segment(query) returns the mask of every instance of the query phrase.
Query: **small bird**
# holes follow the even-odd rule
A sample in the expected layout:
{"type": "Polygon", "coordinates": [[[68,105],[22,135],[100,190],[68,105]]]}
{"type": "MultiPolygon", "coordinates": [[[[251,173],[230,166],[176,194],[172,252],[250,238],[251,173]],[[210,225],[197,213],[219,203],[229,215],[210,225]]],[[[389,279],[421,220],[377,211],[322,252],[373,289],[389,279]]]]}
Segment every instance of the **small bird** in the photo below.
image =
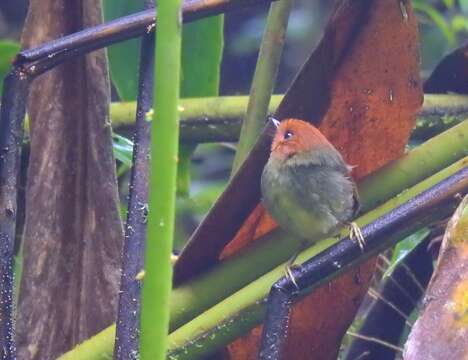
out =
{"type": "MultiPolygon", "coordinates": [[[[316,127],[304,121],[296,119],[287,119],[280,122],[272,118],[277,129],[272,142],[270,157],[262,173],[261,182],[262,199],[264,206],[280,227],[302,239],[306,243],[312,237],[321,237],[334,235],[342,227],[346,225],[351,227],[350,238],[356,238],[362,249],[364,245],[364,239],[358,225],[350,222],[357,214],[359,210],[359,202],[356,185],[350,175],[352,167],[346,164],[341,155],[316,127]]],[[[287,273],[291,276],[289,267],[287,273]]],[[[294,261],[294,257],[289,264],[294,261]]]]}

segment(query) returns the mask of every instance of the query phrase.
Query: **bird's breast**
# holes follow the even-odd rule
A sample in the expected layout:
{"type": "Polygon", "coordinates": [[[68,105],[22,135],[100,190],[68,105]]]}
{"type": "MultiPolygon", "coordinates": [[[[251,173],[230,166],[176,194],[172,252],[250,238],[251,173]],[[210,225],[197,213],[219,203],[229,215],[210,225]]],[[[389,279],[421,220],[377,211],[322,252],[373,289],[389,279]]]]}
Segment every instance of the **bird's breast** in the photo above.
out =
{"type": "Polygon", "coordinates": [[[327,203],[323,201],[324,195],[320,193],[321,189],[318,182],[322,176],[320,170],[315,167],[302,167],[295,169],[275,166],[276,164],[269,162],[263,171],[261,183],[262,191],[263,203],[268,211],[278,223],[281,227],[298,236],[305,239],[321,237],[329,233],[337,227],[338,220],[333,213],[327,203]]]}

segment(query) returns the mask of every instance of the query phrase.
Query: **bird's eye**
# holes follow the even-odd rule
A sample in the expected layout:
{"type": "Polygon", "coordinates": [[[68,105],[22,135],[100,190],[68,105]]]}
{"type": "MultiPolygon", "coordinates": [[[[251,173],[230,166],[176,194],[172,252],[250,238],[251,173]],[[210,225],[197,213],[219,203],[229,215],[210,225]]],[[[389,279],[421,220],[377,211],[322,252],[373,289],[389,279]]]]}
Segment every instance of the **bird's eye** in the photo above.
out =
{"type": "Polygon", "coordinates": [[[294,134],[292,131],[288,130],[284,133],[284,140],[287,140],[291,138],[294,134]]]}

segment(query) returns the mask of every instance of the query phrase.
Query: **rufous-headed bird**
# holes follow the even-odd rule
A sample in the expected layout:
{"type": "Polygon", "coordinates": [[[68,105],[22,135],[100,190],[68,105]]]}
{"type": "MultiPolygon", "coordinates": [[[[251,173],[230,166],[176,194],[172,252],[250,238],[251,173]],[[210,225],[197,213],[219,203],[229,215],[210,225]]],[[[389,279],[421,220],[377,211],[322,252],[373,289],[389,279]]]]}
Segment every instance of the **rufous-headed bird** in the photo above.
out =
{"type": "Polygon", "coordinates": [[[316,127],[304,121],[296,119],[287,119],[280,122],[276,119],[272,119],[276,126],[276,131],[272,143],[270,157],[262,173],[261,182],[262,200],[265,207],[281,228],[300,238],[305,244],[312,237],[323,237],[333,235],[344,225],[351,226],[350,237],[356,238],[361,248],[365,245],[361,232],[355,224],[350,222],[356,215],[359,209],[359,204],[356,185],[350,175],[352,167],[346,164],[341,155],[316,127]]]}

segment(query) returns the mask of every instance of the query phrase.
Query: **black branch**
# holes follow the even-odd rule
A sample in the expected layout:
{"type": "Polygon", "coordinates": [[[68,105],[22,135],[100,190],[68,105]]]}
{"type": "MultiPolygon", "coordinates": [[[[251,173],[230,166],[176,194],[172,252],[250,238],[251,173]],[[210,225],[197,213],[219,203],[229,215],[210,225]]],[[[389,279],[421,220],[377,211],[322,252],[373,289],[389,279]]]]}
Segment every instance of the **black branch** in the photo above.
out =
{"type": "Polygon", "coordinates": [[[17,207],[17,197],[18,179],[20,166],[21,146],[23,138],[23,120],[25,115],[26,101],[28,94],[29,80],[17,71],[13,71],[4,79],[4,89],[0,111],[0,350],[1,358],[7,360],[16,358],[16,349],[14,339],[13,301],[14,297],[13,287],[14,283],[14,245],[16,233],[17,207]]]}
{"type": "MultiPolygon", "coordinates": [[[[141,43],[139,80],[133,154],[133,163],[129,188],[128,214],[125,229],[125,236],[122,257],[122,270],[114,350],[114,359],[121,360],[135,360],[139,358],[139,340],[141,292],[141,279],[138,274],[142,277],[144,264],[144,253],[147,228],[149,168],[149,160],[151,137],[151,122],[146,120],[146,113],[152,108],[154,81],[154,51],[155,43],[154,34],[144,35],[141,43]]],[[[153,6],[152,1],[146,4],[147,7],[153,6]]]]}

